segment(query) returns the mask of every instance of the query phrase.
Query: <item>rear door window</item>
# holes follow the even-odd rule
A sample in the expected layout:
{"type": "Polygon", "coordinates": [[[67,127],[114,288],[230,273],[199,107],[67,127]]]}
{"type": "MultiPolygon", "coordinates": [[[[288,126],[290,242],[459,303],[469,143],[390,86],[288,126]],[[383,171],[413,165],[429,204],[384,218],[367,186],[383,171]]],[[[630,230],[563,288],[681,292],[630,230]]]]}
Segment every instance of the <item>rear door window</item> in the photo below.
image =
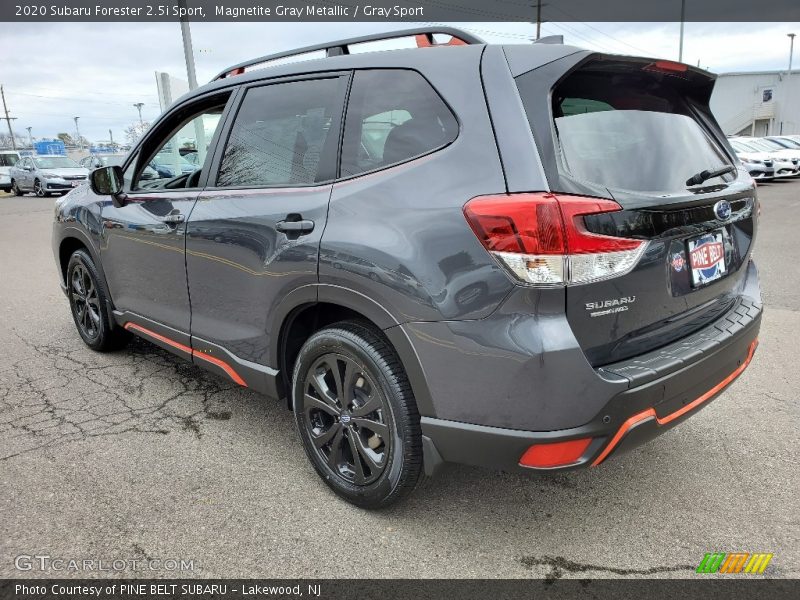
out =
{"type": "MultiPolygon", "coordinates": [[[[687,190],[687,179],[704,170],[712,171],[730,165],[730,161],[696,116],[689,100],[668,77],[658,78],[646,72],[606,73],[594,69],[574,72],[555,87],[552,94],[552,108],[556,137],[556,150],[561,162],[561,169],[577,180],[599,184],[609,189],[628,190],[638,192],[674,192],[687,190]]],[[[536,102],[537,98],[526,98],[524,78],[534,74],[526,74],[517,79],[524,103],[536,102]]],[[[707,185],[730,180],[734,176],[728,174],[709,179],[707,185]]]]}
{"type": "Polygon", "coordinates": [[[418,72],[406,70],[365,70],[355,72],[347,112],[341,161],[341,176],[347,177],[390,166],[427,154],[452,142],[458,134],[458,124],[456,118],[438,94],[418,72]]]}

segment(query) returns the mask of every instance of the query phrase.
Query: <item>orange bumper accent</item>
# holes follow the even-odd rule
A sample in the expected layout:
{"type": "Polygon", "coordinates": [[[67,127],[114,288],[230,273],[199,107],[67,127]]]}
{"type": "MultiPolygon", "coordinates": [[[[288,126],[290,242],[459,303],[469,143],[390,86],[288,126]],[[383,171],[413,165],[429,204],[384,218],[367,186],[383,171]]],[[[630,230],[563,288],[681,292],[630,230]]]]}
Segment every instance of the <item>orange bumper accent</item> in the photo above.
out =
{"type": "Polygon", "coordinates": [[[658,425],[662,426],[667,424],[699,406],[714,396],[734,381],[747,367],[751,361],[758,343],[757,339],[751,343],[745,361],[719,383],[695,400],[679,409],[663,417],[658,417],[654,408],[650,408],[634,415],[623,423],[599,456],[593,461],[592,466],[597,466],[609,455],[631,428],[644,421],[651,419],[655,419],[658,425]]]}

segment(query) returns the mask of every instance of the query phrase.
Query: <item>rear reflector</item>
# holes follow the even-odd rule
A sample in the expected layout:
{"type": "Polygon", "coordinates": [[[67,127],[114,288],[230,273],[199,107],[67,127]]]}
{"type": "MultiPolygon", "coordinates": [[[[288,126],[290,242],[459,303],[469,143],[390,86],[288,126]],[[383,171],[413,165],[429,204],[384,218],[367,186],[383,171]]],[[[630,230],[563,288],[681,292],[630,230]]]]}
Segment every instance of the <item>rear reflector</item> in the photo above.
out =
{"type": "Polygon", "coordinates": [[[471,227],[485,248],[522,282],[544,286],[588,283],[623,275],[635,266],[646,246],[645,241],[595,234],[586,230],[582,216],[621,210],[619,204],[607,199],[537,193],[481,196],[468,201],[464,208],[465,215],[471,227]]]}
{"type": "Polygon", "coordinates": [[[569,441],[544,444],[540,444],[532,445],[522,456],[519,463],[521,466],[539,468],[548,468],[566,466],[576,463],[584,453],[592,441],[592,438],[584,438],[569,441]]]}

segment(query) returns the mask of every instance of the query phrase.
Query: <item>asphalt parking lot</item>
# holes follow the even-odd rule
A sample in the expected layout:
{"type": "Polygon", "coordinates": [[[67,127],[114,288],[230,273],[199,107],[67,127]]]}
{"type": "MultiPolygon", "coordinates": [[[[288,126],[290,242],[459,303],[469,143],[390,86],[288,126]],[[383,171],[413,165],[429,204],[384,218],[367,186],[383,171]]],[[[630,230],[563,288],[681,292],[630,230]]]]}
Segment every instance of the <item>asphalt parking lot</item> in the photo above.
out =
{"type": "Polygon", "coordinates": [[[382,512],[365,512],[336,499],[313,472],[295,435],[291,415],[280,405],[201,370],[140,340],[123,352],[96,355],[80,342],[59,286],[49,241],[54,198],[0,196],[0,577],[71,575],[15,569],[14,556],[40,554],[70,559],[191,559],[201,577],[615,577],[619,576],[690,577],[706,551],[774,552],[768,576],[800,577],[800,509],[798,501],[799,415],[800,268],[797,259],[800,224],[800,180],[761,185],[762,219],[755,254],[761,273],[766,308],[758,351],[748,371],[727,392],[693,418],[649,444],[596,469],[531,478],[457,466],[428,481],[406,503],[382,512]]]}

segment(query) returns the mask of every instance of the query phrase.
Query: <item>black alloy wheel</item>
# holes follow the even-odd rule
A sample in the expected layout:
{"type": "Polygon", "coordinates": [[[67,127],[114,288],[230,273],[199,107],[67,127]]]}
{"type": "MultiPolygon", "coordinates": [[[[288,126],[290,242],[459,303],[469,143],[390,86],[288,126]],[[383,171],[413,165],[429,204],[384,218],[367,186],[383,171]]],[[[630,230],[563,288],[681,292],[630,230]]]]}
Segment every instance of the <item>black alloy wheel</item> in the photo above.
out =
{"type": "Polygon", "coordinates": [[[96,339],[100,333],[101,323],[100,306],[97,288],[84,264],[78,264],[71,270],[70,281],[70,294],[76,323],[83,337],[90,339],[96,339]]]}
{"type": "Polygon", "coordinates": [[[348,482],[358,485],[368,484],[376,480],[386,468],[392,445],[392,437],[390,433],[390,412],[382,393],[369,376],[354,360],[340,354],[328,353],[319,358],[308,372],[304,385],[304,423],[320,458],[326,462],[331,471],[348,482]]]}
{"type": "Polygon", "coordinates": [[[131,336],[128,332],[115,324],[109,312],[108,294],[89,253],[84,249],[79,249],[72,254],[66,269],[65,280],[72,316],[81,338],[91,349],[99,351],[109,351],[121,348],[128,342],[131,336]]]}
{"type": "Polygon", "coordinates": [[[295,420],[303,446],[315,470],[334,492],[348,501],[363,508],[382,508],[403,498],[414,490],[422,472],[422,439],[419,413],[410,384],[397,353],[380,330],[363,321],[343,321],[329,326],[313,334],[302,347],[294,365],[292,384],[292,397],[295,420]]]}

